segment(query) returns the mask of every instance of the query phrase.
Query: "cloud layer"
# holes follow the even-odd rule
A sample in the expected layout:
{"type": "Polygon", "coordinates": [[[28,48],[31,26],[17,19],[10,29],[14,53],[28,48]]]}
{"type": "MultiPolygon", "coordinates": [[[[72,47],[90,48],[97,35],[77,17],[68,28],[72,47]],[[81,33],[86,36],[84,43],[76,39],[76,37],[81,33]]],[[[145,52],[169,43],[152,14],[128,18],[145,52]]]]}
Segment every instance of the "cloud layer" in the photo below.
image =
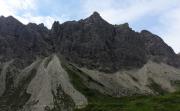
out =
{"type": "Polygon", "coordinates": [[[137,31],[144,29],[149,30],[161,36],[176,52],[180,52],[180,44],[178,43],[180,40],[179,34],[180,26],[180,14],[179,16],[180,8],[180,0],[174,0],[173,1],[167,0],[67,0],[11,0],[0,0],[0,15],[8,16],[11,15],[15,16],[18,19],[25,24],[31,22],[40,23],[44,23],[50,29],[52,24],[56,19],[62,22],[69,20],[84,18],[90,15],[94,11],[98,11],[101,15],[106,20],[111,23],[116,24],[120,24],[126,22],[128,22],[133,29],[137,31]]]}

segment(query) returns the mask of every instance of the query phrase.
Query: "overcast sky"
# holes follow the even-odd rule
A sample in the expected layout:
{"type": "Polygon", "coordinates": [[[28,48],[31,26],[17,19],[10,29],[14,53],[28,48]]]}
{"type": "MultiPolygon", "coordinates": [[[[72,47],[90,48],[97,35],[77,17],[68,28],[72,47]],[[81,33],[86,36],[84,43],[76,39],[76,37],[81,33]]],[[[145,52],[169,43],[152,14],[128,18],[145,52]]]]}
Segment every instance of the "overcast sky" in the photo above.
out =
{"type": "Polygon", "coordinates": [[[131,27],[136,31],[140,31],[144,29],[148,30],[162,37],[166,43],[168,43],[176,52],[180,52],[180,0],[0,0],[0,15],[8,16],[11,15],[15,17],[26,25],[28,22],[43,23],[49,28],[51,28],[52,23],[56,20],[60,21],[60,23],[70,20],[78,20],[82,18],[85,18],[92,14],[94,11],[98,11],[102,17],[110,23],[115,24],[121,24],[127,21],[131,27]]]}

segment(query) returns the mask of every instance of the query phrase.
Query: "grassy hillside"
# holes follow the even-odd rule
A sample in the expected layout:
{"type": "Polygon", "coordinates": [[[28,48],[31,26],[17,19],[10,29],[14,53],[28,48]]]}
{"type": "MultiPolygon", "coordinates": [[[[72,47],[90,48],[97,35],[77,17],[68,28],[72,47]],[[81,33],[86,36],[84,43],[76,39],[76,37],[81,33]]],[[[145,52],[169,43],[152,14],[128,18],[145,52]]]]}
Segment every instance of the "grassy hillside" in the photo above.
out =
{"type": "MultiPolygon", "coordinates": [[[[105,95],[102,94],[95,90],[90,90],[92,89],[87,88],[80,76],[77,75],[82,74],[84,73],[76,69],[71,66],[67,66],[66,64],[65,68],[69,74],[69,75],[74,86],[88,98],[89,105],[86,108],[82,109],[78,109],[75,111],[180,111],[180,92],[173,93],[169,94],[167,93],[157,96],[137,96],[127,97],[117,98],[105,95]]],[[[156,85],[152,85],[152,87],[156,88],[160,89],[156,86],[157,87],[153,87],[156,85]]]]}

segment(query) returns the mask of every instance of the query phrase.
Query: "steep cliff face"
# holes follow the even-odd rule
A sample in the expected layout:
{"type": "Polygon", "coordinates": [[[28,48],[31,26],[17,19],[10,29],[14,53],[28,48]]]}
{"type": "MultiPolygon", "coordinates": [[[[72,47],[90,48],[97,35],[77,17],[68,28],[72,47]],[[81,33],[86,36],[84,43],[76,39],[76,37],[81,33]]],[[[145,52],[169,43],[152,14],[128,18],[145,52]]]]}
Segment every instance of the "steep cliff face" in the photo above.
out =
{"type": "Polygon", "coordinates": [[[145,50],[142,48],[144,48],[144,44],[136,32],[132,31],[129,27],[123,28],[120,27],[122,26],[117,27],[117,28],[103,20],[97,12],[94,13],[94,14],[87,18],[83,20],[81,20],[77,22],[76,21],[66,22],[62,24],[54,23],[52,31],[56,30],[53,28],[57,26],[58,31],[55,32],[57,36],[56,42],[55,43],[57,47],[57,50],[63,55],[70,61],[79,65],[80,66],[85,66],[91,69],[96,69],[104,71],[109,71],[111,72],[116,71],[121,68],[128,67],[135,67],[142,66],[146,61],[145,50]]]}
{"type": "Polygon", "coordinates": [[[36,57],[41,56],[47,56],[49,51],[50,48],[51,50],[51,46],[47,43],[45,38],[47,38],[48,34],[49,31],[44,27],[39,27],[41,26],[36,25],[33,27],[33,25],[29,24],[26,26],[21,23],[17,20],[11,16],[7,17],[1,17],[0,20],[0,54],[1,58],[0,59],[1,61],[5,61],[16,58],[20,60],[21,61],[22,59],[22,64],[25,65],[27,65],[33,61],[36,57]],[[33,28],[35,27],[37,27],[38,28],[33,28]],[[42,30],[37,30],[40,29],[42,30]]]}
{"type": "Polygon", "coordinates": [[[89,68],[90,69],[96,69],[100,71],[109,72],[115,72],[121,69],[138,68],[142,67],[149,59],[159,62],[164,62],[168,64],[173,66],[178,67],[180,63],[176,60],[177,56],[171,48],[159,37],[145,30],[140,33],[134,31],[129,27],[127,23],[120,25],[112,25],[107,22],[95,11],[91,16],[85,19],[78,21],[69,21],[62,24],[58,22],[54,23],[51,30],[49,30],[42,24],[38,25],[31,23],[24,25],[17,20],[11,16],[7,17],[0,17],[0,47],[1,61],[5,61],[14,58],[18,58],[24,61],[23,64],[27,65],[33,61],[37,57],[45,57],[54,53],[58,53],[62,55],[69,61],[75,63],[80,66],[89,68]]]}
{"type": "Polygon", "coordinates": [[[171,47],[170,47],[159,37],[145,30],[140,33],[135,32],[129,27],[127,23],[120,25],[112,25],[102,19],[100,15],[95,11],[91,16],[85,19],[78,21],[74,21],[66,22],[62,24],[55,22],[52,28],[53,38],[56,38],[54,43],[56,48],[56,52],[59,52],[66,57],[66,59],[81,66],[86,67],[90,69],[96,69],[101,71],[110,72],[114,72],[124,68],[133,68],[142,67],[147,61],[147,60],[151,59],[158,62],[164,62],[171,65],[178,67],[180,63],[176,61],[177,56],[174,52],[171,47]]]}
{"type": "Polygon", "coordinates": [[[177,55],[175,53],[172,48],[165,43],[160,37],[156,35],[151,33],[151,32],[144,30],[140,32],[142,33],[141,34],[143,41],[144,39],[145,45],[145,49],[146,47],[147,54],[150,58],[151,59],[157,62],[164,62],[170,65],[172,65],[176,67],[179,67],[180,66],[177,55]]]}
{"type": "Polygon", "coordinates": [[[173,49],[169,46],[159,37],[145,30],[139,33],[132,30],[127,23],[119,25],[113,25],[104,20],[96,11],[90,17],[77,21],[69,21],[62,24],[56,21],[53,25],[51,30],[49,30],[42,24],[29,23],[27,26],[23,24],[11,16],[7,17],[0,17],[0,98],[0,110],[5,111],[9,110],[14,111],[54,111],[58,110],[67,111],[72,111],[87,106],[89,101],[94,102],[98,96],[107,97],[117,97],[140,94],[160,94],[166,92],[173,92],[177,90],[176,84],[180,79],[180,56],[174,53],[173,49]]]}

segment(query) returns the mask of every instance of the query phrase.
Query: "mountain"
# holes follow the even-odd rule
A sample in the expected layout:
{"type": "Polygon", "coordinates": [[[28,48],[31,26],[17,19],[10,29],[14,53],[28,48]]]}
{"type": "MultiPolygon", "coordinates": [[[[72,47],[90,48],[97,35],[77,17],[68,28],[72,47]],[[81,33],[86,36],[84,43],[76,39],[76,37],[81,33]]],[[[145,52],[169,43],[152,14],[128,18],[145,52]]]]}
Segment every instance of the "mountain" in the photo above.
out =
{"type": "Polygon", "coordinates": [[[11,16],[7,17],[0,16],[0,89],[0,110],[5,111],[55,111],[59,110],[66,111],[71,111],[88,107],[93,102],[98,98],[97,96],[104,98],[118,98],[123,96],[142,95],[152,95],[163,94],[167,92],[174,92],[178,90],[177,85],[180,78],[180,62],[179,55],[174,52],[172,48],[165,43],[160,37],[146,30],[140,32],[136,32],[129,27],[128,23],[117,25],[112,25],[103,19],[98,12],[94,12],[92,15],[85,19],[82,19],[78,21],[68,21],[61,24],[56,20],[49,31],[43,24],[36,25],[38,24],[31,23],[24,25],[15,18],[11,16]]]}

